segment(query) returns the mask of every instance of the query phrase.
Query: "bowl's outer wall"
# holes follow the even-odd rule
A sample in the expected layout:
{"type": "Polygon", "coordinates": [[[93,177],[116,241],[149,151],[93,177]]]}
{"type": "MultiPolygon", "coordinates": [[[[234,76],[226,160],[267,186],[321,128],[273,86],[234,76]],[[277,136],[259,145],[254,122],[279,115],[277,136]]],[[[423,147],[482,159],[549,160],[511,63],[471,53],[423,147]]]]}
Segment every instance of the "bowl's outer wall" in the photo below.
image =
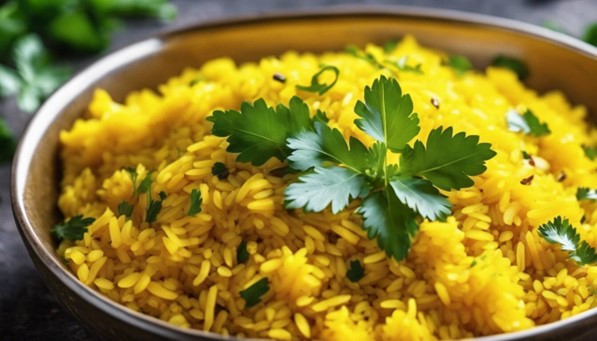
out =
{"type": "MultiPolygon", "coordinates": [[[[32,258],[47,285],[66,307],[92,330],[94,337],[112,340],[143,339],[227,339],[217,335],[174,328],[163,322],[125,309],[80,284],[56,255],[54,243],[49,234],[50,227],[60,219],[55,205],[59,183],[58,138],[60,130],[69,128],[76,118],[84,114],[95,88],[104,88],[118,101],[123,100],[128,92],[146,87],[154,88],[187,67],[198,67],[204,62],[213,58],[225,56],[240,62],[258,60],[262,56],[277,55],[289,50],[318,52],[343,49],[348,43],[362,46],[370,42],[382,43],[411,33],[424,45],[468,56],[477,67],[485,67],[498,54],[507,54],[524,59],[532,72],[527,84],[541,92],[556,89],[562,89],[574,104],[586,104],[595,119],[597,112],[597,98],[594,94],[594,84],[597,77],[597,56],[593,53],[579,52],[530,35],[503,28],[422,16],[400,15],[380,12],[367,14],[321,15],[313,17],[262,18],[238,23],[233,22],[186,30],[132,46],[98,63],[76,77],[50,99],[38,114],[50,119],[57,117],[50,124],[34,118],[20,145],[13,174],[13,208],[21,234],[32,258]]],[[[592,312],[552,328],[537,328],[535,332],[493,337],[493,339],[582,339],[590,334],[597,335],[597,313],[592,312]]]]}

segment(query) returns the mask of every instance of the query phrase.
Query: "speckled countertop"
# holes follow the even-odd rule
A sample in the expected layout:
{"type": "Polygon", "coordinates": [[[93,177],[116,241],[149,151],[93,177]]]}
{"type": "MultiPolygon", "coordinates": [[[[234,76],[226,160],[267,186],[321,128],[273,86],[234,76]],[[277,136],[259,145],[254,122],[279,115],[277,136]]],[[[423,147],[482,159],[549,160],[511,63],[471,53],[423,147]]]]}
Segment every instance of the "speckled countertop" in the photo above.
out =
{"type": "MultiPolygon", "coordinates": [[[[92,340],[93,338],[75,318],[62,308],[55,298],[46,288],[31,261],[17,231],[10,206],[10,167],[3,164],[0,168],[0,340],[92,340]]],[[[552,21],[572,34],[580,35],[586,25],[597,20],[597,0],[591,0],[421,0],[381,1],[377,0],[357,1],[312,0],[294,1],[272,0],[173,0],[179,9],[179,17],[169,26],[178,26],[210,19],[234,16],[241,14],[253,14],[278,10],[299,9],[338,5],[359,4],[394,4],[444,8],[487,14],[514,19],[540,25],[547,21],[552,21]]],[[[117,49],[130,43],[164,30],[166,26],[147,20],[127,22],[127,29],[115,34],[111,50],[117,49]]],[[[9,125],[18,133],[22,132],[29,119],[28,115],[18,111],[13,100],[0,101],[0,115],[8,120],[9,125]]],[[[72,66],[77,70],[91,63],[95,59],[77,60],[72,66]]]]}

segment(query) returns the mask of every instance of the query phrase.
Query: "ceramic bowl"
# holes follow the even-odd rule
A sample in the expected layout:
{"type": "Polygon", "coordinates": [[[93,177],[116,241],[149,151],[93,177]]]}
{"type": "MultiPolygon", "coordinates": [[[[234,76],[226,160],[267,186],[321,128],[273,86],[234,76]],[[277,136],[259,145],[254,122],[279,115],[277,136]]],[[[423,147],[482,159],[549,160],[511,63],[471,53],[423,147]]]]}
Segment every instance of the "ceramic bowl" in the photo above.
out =
{"type": "MultiPolygon", "coordinates": [[[[312,51],[341,50],[348,44],[364,45],[369,42],[381,43],[408,34],[414,35],[422,45],[468,56],[476,67],[486,67],[496,54],[507,54],[525,60],[531,72],[527,84],[540,92],[555,89],[562,89],[572,102],[586,104],[595,119],[597,112],[597,97],[594,92],[597,75],[597,49],[562,34],[526,24],[499,18],[441,10],[388,7],[360,7],[252,16],[201,23],[138,42],[104,57],[71,79],[48,99],[31,122],[20,142],[13,166],[12,193],[13,210],[21,235],[30,255],[46,284],[68,310],[88,328],[95,339],[120,340],[186,339],[215,340],[229,339],[220,335],[194,330],[184,330],[149,316],[132,311],[110,300],[79,282],[59,258],[49,232],[52,225],[62,220],[56,206],[60,171],[58,160],[58,137],[60,130],[69,128],[77,117],[84,113],[95,88],[104,88],[119,102],[128,92],[145,87],[153,88],[190,66],[198,66],[212,58],[228,56],[239,62],[252,61],[264,56],[280,54],[287,50],[312,51]]],[[[597,338],[597,308],[562,321],[520,332],[483,338],[487,340],[597,338]]]]}

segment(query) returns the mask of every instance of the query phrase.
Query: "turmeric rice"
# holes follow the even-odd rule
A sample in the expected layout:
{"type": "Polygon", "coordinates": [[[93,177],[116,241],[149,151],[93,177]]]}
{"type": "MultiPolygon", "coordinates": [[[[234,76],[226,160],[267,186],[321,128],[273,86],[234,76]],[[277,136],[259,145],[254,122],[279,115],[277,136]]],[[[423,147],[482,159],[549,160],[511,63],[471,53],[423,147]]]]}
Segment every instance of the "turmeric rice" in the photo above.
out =
{"type": "Polygon", "coordinates": [[[345,340],[413,340],[456,339],[518,331],[567,318],[596,306],[597,266],[576,264],[562,251],[539,236],[536,229],[556,216],[566,217],[588,244],[597,246],[597,202],[576,200],[576,188],[597,185],[597,162],[585,156],[581,146],[597,145],[597,129],[586,122],[587,108],[571,105],[560,91],[541,94],[529,89],[508,69],[491,67],[459,73],[443,63],[447,54],[420,46],[413,37],[406,37],[390,50],[370,43],[363,50],[376,58],[400,58],[421,71],[398,70],[393,73],[341,51],[318,54],[290,52],[237,66],[229,57],[208,61],[197,69],[188,69],[154,90],[140,90],[129,94],[123,103],[116,103],[106,91],[97,89],[85,117],[78,119],[70,130],[60,132],[63,173],[58,206],[66,218],[80,215],[96,218],[79,241],[63,241],[57,250],[80,281],[117,303],[179,326],[246,338],[345,340]],[[252,102],[262,97],[270,106],[288,102],[296,94],[314,111],[321,110],[329,117],[329,125],[368,144],[368,137],[355,126],[354,104],[363,98],[363,89],[381,75],[397,78],[404,92],[410,94],[420,121],[419,139],[424,140],[432,129],[444,125],[477,136],[497,153],[471,187],[445,193],[452,205],[452,214],[444,221],[422,221],[407,258],[401,261],[388,257],[361,227],[362,219],[351,206],[333,215],[329,209],[317,214],[284,209],[284,190],[293,174],[271,175],[286,164],[274,158],[259,167],[237,162],[235,154],[226,151],[227,141],[211,134],[212,124],[206,120],[216,110],[238,109],[243,101],[252,102]],[[505,117],[506,111],[531,109],[552,131],[541,139],[509,130],[505,117]],[[307,84],[322,65],[334,65],[340,71],[336,83],[323,95],[297,89],[296,84],[307,84]],[[269,278],[269,290],[251,308],[239,293],[263,278],[269,278]],[[151,224],[144,218],[152,198],[158,198],[164,193],[161,209],[151,224]],[[352,261],[359,261],[363,268],[363,277],[354,283],[346,277],[352,261]],[[200,213],[188,215],[193,190],[202,197],[200,213]],[[150,178],[150,190],[139,194],[130,172],[140,179],[150,178]],[[117,213],[123,200],[133,205],[129,217],[117,213]],[[213,175],[212,169],[217,162],[225,165],[226,175],[213,175]],[[239,245],[246,247],[246,259],[239,261],[239,245]],[[534,156],[530,161],[521,151],[534,156]]]}

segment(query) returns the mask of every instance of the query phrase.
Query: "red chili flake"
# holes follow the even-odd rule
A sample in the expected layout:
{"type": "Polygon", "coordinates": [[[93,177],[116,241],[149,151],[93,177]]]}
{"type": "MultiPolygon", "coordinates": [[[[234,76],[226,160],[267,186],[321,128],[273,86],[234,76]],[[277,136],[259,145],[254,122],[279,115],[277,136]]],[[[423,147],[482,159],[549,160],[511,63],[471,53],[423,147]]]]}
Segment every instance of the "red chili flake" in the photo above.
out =
{"type": "Polygon", "coordinates": [[[563,182],[565,179],[566,181],[567,175],[564,171],[560,171],[560,172],[557,177],[557,181],[559,182],[563,182]]]}
{"type": "Polygon", "coordinates": [[[273,74],[273,79],[281,83],[285,83],[287,79],[286,78],[283,74],[277,72],[273,74]]]}
{"type": "Polygon", "coordinates": [[[523,185],[530,185],[534,177],[534,175],[532,175],[528,177],[521,180],[520,183],[523,185]]]}
{"type": "Polygon", "coordinates": [[[438,99],[433,97],[431,99],[431,104],[437,109],[441,108],[440,107],[440,103],[438,99]]]}

